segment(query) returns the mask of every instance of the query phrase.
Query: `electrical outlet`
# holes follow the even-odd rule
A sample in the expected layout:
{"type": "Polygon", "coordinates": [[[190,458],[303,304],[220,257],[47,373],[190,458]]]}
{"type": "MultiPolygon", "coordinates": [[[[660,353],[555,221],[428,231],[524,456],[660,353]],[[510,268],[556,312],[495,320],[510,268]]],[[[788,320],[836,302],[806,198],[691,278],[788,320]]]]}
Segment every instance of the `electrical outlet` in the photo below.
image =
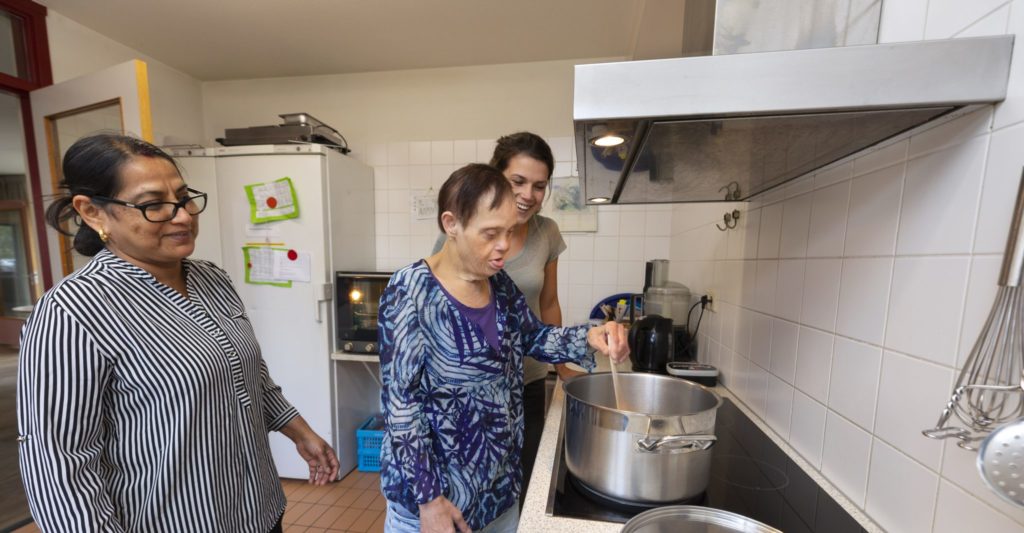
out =
{"type": "Polygon", "coordinates": [[[716,298],[714,290],[707,290],[706,295],[708,299],[708,303],[705,310],[712,312],[717,312],[717,309],[715,305],[716,298]]]}

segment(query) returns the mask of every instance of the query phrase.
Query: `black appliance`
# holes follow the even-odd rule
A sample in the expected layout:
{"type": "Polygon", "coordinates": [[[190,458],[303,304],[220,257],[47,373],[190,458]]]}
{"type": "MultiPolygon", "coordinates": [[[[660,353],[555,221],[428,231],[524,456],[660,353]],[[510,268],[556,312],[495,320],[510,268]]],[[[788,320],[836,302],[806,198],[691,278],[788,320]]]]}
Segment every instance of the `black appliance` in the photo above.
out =
{"type": "Polygon", "coordinates": [[[658,315],[648,315],[633,323],[629,332],[630,357],[633,371],[666,374],[665,366],[674,356],[674,333],[671,319],[665,318],[658,315]]]}
{"type": "Polygon", "coordinates": [[[335,275],[335,350],[341,352],[371,354],[379,354],[377,318],[380,298],[392,274],[385,272],[339,272],[335,275]]]}
{"type": "MultiPolygon", "coordinates": [[[[718,439],[713,447],[708,488],[701,494],[688,501],[676,503],[699,505],[738,513],[789,533],[865,533],[860,524],[808,475],[727,397],[717,412],[715,430],[718,439]]],[[[596,494],[574,478],[567,468],[564,453],[564,433],[559,433],[546,514],[552,516],[624,523],[637,514],[652,507],[631,502],[609,500],[596,494]]]]}
{"type": "Polygon", "coordinates": [[[351,152],[343,135],[335,129],[306,113],[290,113],[278,115],[285,122],[280,125],[225,129],[225,136],[215,140],[224,146],[301,143],[323,144],[344,154],[351,152]]]}

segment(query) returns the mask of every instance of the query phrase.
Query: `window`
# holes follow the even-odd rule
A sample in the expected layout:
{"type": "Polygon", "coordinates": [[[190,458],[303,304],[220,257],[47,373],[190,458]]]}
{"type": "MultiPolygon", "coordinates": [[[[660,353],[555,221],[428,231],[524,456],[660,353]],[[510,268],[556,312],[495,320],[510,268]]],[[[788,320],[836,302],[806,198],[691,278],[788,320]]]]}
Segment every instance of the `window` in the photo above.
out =
{"type": "Polygon", "coordinates": [[[45,22],[46,8],[29,0],[0,0],[0,343],[16,344],[18,324],[6,322],[4,318],[23,318],[31,306],[52,283],[46,237],[43,200],[40,194],[38,164],[32,124],[29,91],[52,84],[45,22]]]}

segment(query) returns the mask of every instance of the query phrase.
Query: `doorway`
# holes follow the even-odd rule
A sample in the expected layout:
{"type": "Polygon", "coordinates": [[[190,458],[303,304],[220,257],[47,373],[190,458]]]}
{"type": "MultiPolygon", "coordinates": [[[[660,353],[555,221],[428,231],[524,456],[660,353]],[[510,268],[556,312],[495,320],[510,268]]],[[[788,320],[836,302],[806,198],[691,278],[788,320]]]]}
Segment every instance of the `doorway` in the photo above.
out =
{"type": "Polygon", "coordinates": [[[17,370],[17,352],[15,347],[22,322],[42,292],[42,280],[39,274],[39,263],[33,260],[36,255],[29,225],[31,204],[29,180],[28,155],[25,148],[21,99],[16,95],[0,90],[0,494],[4,495],[0,502],[0,531],[8,526],[21,523],[29,518],[29,511],[19,474],[15,406],[15,386],[17,370]]]}
{"type": "Polygon", "coordinates": [[[39,192],[39,174],[30,100],[30,92],[52,84],[45,19],[46,8],[30,0],[0,0],[0,495],[0,532],[31,521],[18,466],[16,411],[17,344],[21,326],[32,305],[51,284],[45,227],[42,219],[43,199],[39,192]]]}

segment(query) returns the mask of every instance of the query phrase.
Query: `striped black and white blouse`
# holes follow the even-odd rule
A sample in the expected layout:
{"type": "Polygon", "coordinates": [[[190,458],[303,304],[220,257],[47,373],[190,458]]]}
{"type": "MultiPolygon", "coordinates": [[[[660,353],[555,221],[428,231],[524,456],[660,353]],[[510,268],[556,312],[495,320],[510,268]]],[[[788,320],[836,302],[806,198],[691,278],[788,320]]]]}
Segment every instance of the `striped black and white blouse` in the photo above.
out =
{"type": "Polygon", "coordinates": [[[23,328],[18,377],[18,421],[21,471],[32,513],[42,531],[233,532],[267,532],[276,524],[286,501],[270,454],[267,433],[281,428],[298,414],[269,376],[242,302],[225,272],[208,262],[184,260],[188,298],[156,280],[153,276],[105,250],[45,294],[23,328]]]}

